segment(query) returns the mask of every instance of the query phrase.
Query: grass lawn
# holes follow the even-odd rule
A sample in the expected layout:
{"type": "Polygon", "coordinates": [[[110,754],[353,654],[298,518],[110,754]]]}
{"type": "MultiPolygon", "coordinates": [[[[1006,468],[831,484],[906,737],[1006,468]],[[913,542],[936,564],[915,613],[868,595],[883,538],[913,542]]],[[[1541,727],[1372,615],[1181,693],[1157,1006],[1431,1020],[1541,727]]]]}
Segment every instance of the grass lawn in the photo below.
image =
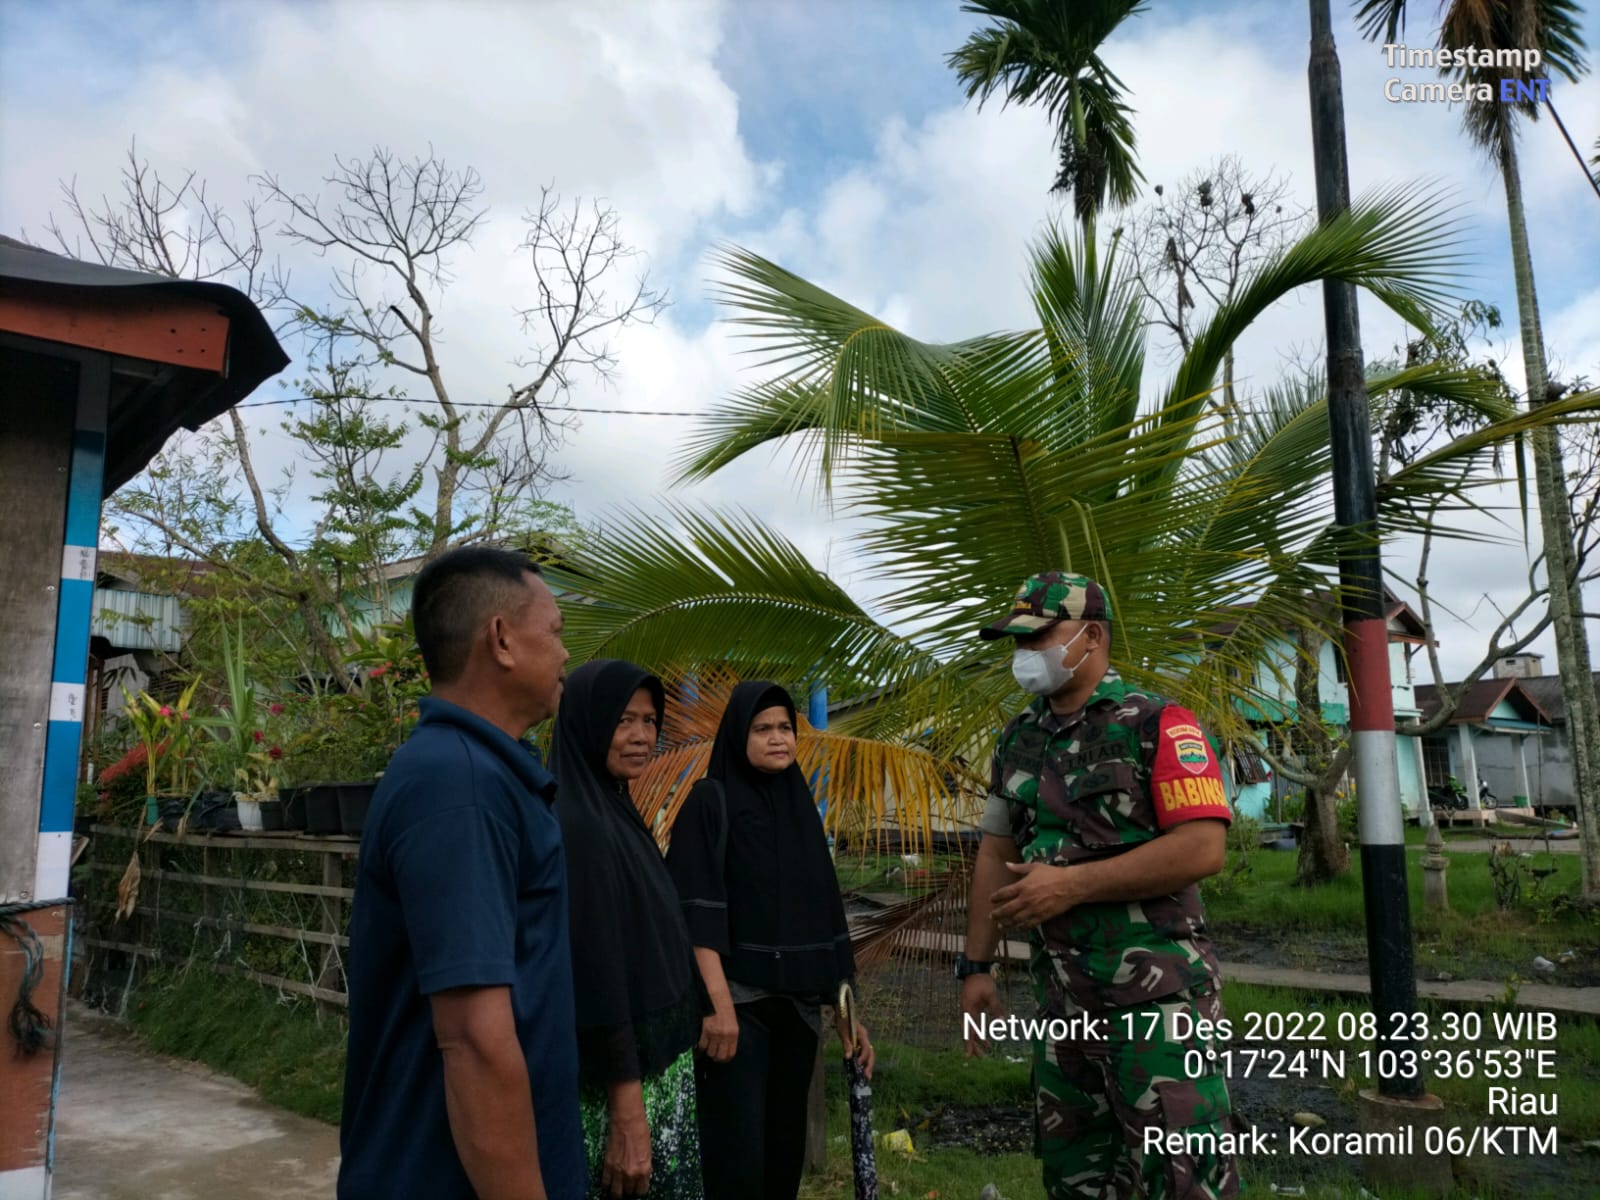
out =
{"type": "MultiPolygon", "coordinates": [[[[1567,982],[1594,982],[1578,973],[1600,973],[1600,919],[1562,901],[1577,895],[1581,862],[1576,854],[1547,854],[1535,845],[1525,862],[1540,870],[1554,870],[1533,891],[1533,878],[1525,879],[1521,901],[1508,911],[1497,908],[1486,852],[1447,852],[1448,913],[1435,914],[1424,911],[1420,847],[1409,853],[1408,879],[1419,976],[1431,979],[1444,972],[1456,978],[1510,979],[1563,982],[1561,972],[1546,981],[1532,969],[1536,954],[1555,961],[1564,950],[1573,950],[1580,960],[1568,974],[1567,982]]],[[[1353,853],[1350,874],[1316,889],[1295,886],[1295,853],[1263,850],[1250,855],[1246,871],[1221,885],[1202,885],[1210,925],[1225,959],[1235,943],[1264,943],[1278,947],[1294,965],[1336,970],[1353,968],[1337,961],[1343,955],[1364,962],[1365,938],[1359,853],[1353,853]]]]}
{"type": "MultiPolygon", "coordinates": [[[[952,1109],[1012,1108],[1029,1103],[1027,1065],[996,1058],[965,1059],[959,1051],[932,1051],[886,1041],[877,1047],[878,1061],[872,1086],[874,1126],[881,1134],[901,1123],[909,1124],[915,1152],[912,1158],[883,1147],[876,1150],[881,1195],[923,1199],[933,1192],[948,1200],[975,1200],[985,1184],[994,1183],[1008,1200],[1040,1194],[1039,1165],[1030,1153],[981,1155],[964,1148],[929,1149],[918,1125],[925,1110],[952,1109]]],[[[849,1134],[849,1115],[842,1068],[828,1072],[829,1137],[827,1170],[806,1178],[799,1194],[806,1200],[827,1200],[853,1196],[849,1134]]]]}
{"type": "Polygon", "coordinates": [[[347,1025],[342,1015],[322,1013],[310,999],[283,997],[249,981],[227,978],[198,967],[188,970],[155,970],[139,982],[128,1010],[130,1024],[156,1052],[196,1060],[256,1088],[266,1100],[295,1112],[334,1124],[340,1119],[347,1025]]]}

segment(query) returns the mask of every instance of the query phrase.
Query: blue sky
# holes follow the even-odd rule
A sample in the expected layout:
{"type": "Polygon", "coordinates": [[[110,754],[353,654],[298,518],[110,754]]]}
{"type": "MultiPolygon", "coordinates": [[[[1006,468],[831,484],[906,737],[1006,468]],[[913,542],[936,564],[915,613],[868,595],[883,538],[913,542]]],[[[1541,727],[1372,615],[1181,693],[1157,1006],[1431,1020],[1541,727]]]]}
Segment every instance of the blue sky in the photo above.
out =
{"type": "MultiPolygon", "coordinates": [[[[1046,192],[1056,167],[1045,117],[1033,110],[967,107],[943,58],[977,21],[943,0],[533,0],[62,3],[0,2],[0,231],[43,239],[46,215],[61,211],[57,182],[76,177],[85,195],[112,193],[130,140],[164,173],[193,169],[232,207],[251,194],[250,176],[270,170],[295,189],[315,192],[334,155],[359,154],[380,141],[407,155],[432,147],[482,174],[490,216],[446,299],[446,366],[456,389],[501,395],[526,347],[512,314],[529,282],[513,261],[520,215],[543,184],[608,201],[675,304],[657,325],[619,338],[620,372],[607,388],[579,381],[570,401],[602,407],[699,411],[742,381],[740,357],[706,298],[710,248],[727,241],[755,248],[921,338],[950,339],[1027,322],[1026,245],[1059,208],[1046,192]]],[[[1225,153],[1288,176],[1297,199],[1312,202],[1303,5],[1157,0],[1108,42],[1103,56],[1130,88],[1142,165],[1149,182],[1172,182],[1225,153]]],[[[1354,189],[1432,179],[1460,202],[1472,269],[1463,292],[1501,305],[1509,327],[1492,352],[1511,365],[1518,361],[1502,190],[1489,164],[1463,141],[1456,116],[1439,106],[1395,106],[1382,99],[1382,52],[1359,39],[1347,4],[1335,0],[1354,189]]],[[[1559,370],[1600,378],[1600,207],[1547,122],[1524,137],[1524,175],[1545,330],[1559,370]]],[[[664,491],[683,420],[588,418],[560,453],[574,479],[555,492],[587,518],[664,491]]],[[[838,562],[845,530],[788,471],[789,457],[757,455],[690,493],[698,503],[737,502],[776,524],[812,555],[838,562]]],[[[1309,293],[1270,313],[1240,349],[1249,386],[1264,385],[1321,342],[1320,305],[1309,293]]],[[[1600,133],[1600,81],[1554,91],[1563,114],[1585,147],[1600,133]]],[[[1485,591],[1482,551],[1459,549],[1438,556],[1433,575],[1458,583],[1465,610],[1485,591]]],[[[1369,301],[1361,311],[1369,358],[1405,338],[1405,329],[1369,301]]],[[[260,451],[270,470],[286,465],[290,448],[268,432],[260,451]]],[[[298,280],[320,290],[324,263],[290,256],[298,280]]],[[[1522,571],[1522,550],[1507,546],[1493,575],[1513,581],[1522,571]]],[[[1434,5],[1421,5],[1410,42],[1428,41],[1434,5]]],[[[1585,12],[1591,61],[1600,48],[1594,3],[1585,12]]],[[[845,583],[870,594],[870,571],[845,567],[845,583]]]]}

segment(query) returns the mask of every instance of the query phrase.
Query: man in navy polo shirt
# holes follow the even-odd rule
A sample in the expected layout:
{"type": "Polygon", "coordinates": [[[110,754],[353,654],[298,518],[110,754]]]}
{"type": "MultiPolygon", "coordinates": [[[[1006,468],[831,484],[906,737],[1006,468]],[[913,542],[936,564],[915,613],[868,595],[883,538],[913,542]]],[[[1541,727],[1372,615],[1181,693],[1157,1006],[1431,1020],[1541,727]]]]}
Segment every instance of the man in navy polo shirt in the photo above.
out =
{"type": "Polygon", "coordinates": [[[415,583],[412,609],[417,643],[433,684],[416,729],[386,769],[366,823],[350,928],[349,1041],[342,1124],[338,1200],[580,1200],[587,1185],[579,1107],[565,868],[559,825],[551,809],[556,783],[519,737],[557,710],[567,653],[560,640],[562,615],[535,567],[520,555],[488,547],[450,551],[423,569],[415,583]]]}

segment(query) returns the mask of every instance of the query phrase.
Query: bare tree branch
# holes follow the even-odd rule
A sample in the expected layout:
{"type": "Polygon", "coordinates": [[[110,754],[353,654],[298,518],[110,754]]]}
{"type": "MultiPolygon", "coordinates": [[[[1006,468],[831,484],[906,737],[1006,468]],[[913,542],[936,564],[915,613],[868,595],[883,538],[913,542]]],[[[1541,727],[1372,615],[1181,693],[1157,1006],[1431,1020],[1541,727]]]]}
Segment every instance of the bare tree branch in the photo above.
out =
{"type": "MultiPolygon", "coordinates": [[[[1259,266],[1302,233],[1309,220],[1309,208],[1292,202],[1288,182],[1270,173],[1259,177],[1248,172],[1237,157],[1227,155],[1170,188],[1157,184],[1153,189],[1155,196],[1126,227],[1117,231],[1133,258],[1136,279],[1152,314],[1152,323],[1171,331],[1180,353],[1190,349],[1194,328],[1218,307],[1232,300],[1243,282],[1259,266]]],[[[1236,411],[1234,360],[1231,349],[1225,357],[1222,394],[1209,402],[1220,411],[1236,411]]]]}

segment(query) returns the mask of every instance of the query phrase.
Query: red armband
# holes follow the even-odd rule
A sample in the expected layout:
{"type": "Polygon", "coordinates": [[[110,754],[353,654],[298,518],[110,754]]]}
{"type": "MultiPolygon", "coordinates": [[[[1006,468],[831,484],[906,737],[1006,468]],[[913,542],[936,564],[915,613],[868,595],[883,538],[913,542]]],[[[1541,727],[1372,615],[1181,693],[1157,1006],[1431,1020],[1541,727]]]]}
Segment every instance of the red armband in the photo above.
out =
{"type": "Polygon", "coordinates": [[[1201,818],[1231,820],[1231,812],[1225,794],[1218,760],[1193,714],[1182,706],[1168,705],[1162,712],[1159,723],[1156,754],[1151,776],[1151,789],[1158,825],[1164,829],[1183,821],[1201,818]]]}

